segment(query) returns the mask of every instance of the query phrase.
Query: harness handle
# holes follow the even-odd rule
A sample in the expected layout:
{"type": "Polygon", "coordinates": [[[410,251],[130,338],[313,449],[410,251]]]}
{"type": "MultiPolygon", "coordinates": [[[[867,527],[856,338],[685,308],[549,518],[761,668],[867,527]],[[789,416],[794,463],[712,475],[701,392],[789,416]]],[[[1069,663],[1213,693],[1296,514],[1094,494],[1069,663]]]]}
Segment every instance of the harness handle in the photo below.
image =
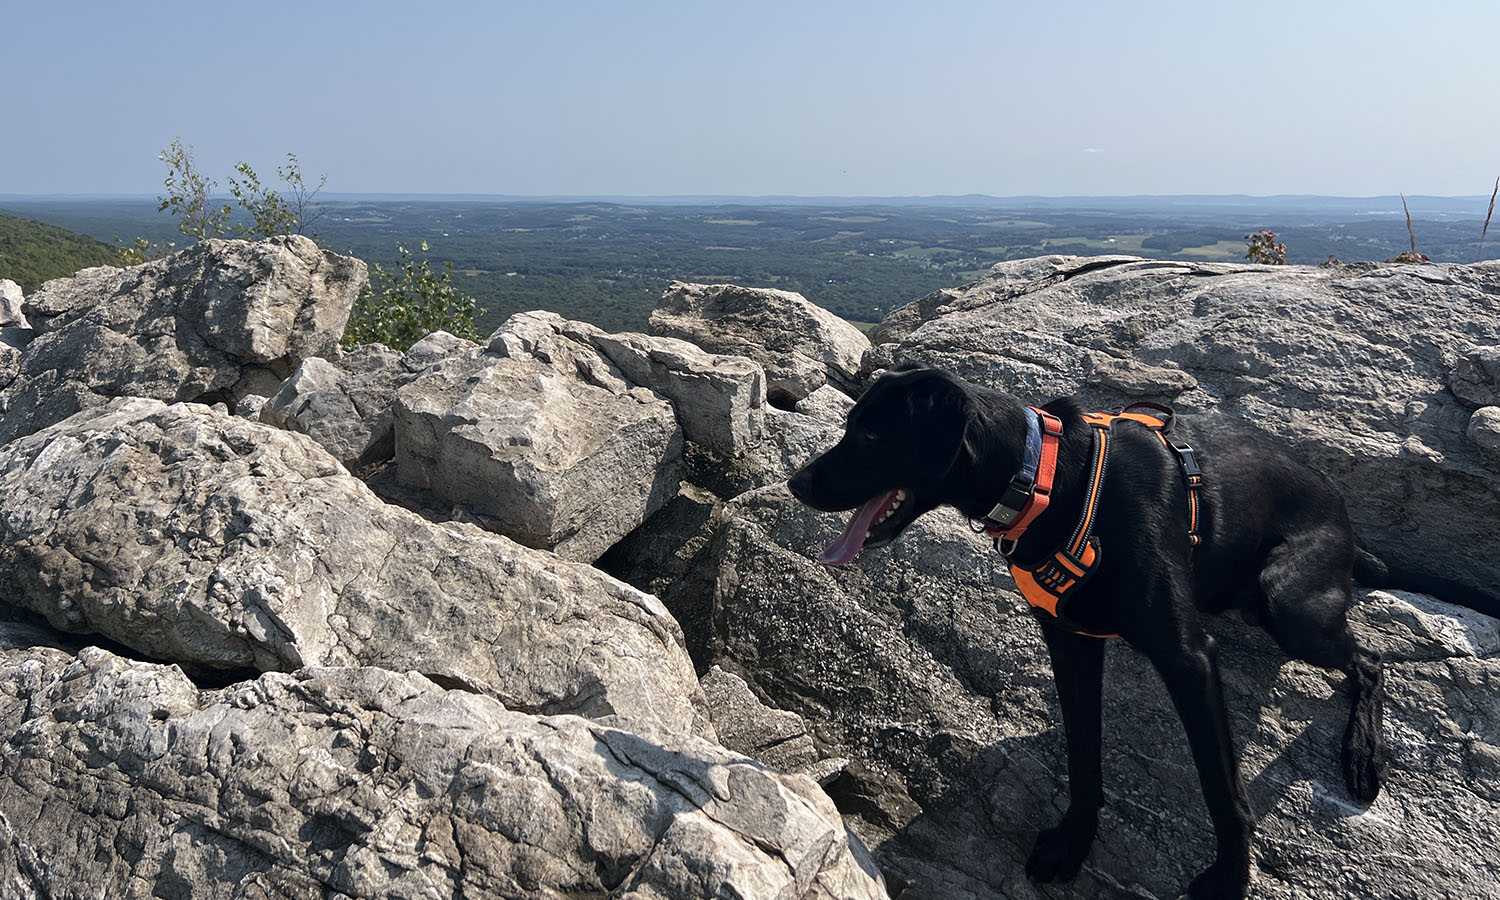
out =
{"type": "Polygon", "coordinates": [[[1169,435],[1174,431],[1176,414],[1172,407],[1148,401],[1137,401],[1121,409],[1122,414],[1138,410],[1149,410],[1163,423],[1160,430],[1163,435],[1169,435]]]}

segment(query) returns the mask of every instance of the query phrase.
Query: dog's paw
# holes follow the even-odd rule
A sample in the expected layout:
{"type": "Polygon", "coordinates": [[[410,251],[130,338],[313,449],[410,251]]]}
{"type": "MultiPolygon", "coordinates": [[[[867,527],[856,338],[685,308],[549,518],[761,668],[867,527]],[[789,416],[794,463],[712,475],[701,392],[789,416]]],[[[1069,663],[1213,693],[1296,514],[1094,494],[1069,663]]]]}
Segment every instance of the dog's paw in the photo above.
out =
{"type": "Polygon", "coordinates": [[[1227,864],[1220,859],[1195,878],[1190,885],[1186,896],[1192,900],[1244,900],[1248,891],[1249,879],[1248,862],[1227,864]]]}
{"type": "Polygon", "coordinates": [[[1045,883],[1072,880],[1078,873],[1091,846],[1094,828],[1088,828],[1084,834],[1079,833],[1081,829],[1069,827],[1065,819],[1061,825],[1039,832],[1026,865],[1026,871],[1029,878],[1038,883],[1045,883]]]}

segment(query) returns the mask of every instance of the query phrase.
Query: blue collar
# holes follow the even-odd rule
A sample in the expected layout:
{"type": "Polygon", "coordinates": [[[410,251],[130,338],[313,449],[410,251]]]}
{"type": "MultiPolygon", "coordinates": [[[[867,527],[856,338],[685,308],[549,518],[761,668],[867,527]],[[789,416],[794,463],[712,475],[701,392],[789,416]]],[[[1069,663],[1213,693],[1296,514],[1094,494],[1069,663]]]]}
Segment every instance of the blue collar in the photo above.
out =
{"type": "Polygon", "coordinates": [[[1028,429],[1025,448],[1025,454],[1019,477],[1034,484],[1039,467],[1042,452],[1043,438],[1040,416],[1029,407],[1025,407],[1028,429]]]}

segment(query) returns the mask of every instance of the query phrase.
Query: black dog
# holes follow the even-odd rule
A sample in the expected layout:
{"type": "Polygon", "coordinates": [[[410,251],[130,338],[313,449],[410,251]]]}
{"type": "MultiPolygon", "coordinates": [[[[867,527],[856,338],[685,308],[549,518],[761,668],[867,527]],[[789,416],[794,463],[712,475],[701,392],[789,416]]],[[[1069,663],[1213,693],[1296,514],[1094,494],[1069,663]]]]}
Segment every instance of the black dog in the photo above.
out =
{"type": "MultiPolygon", "coordinates": [[[[1383,679],[1379,656],[1357,644],[1346,621],[1355,573],[1371,584],[1385,572],[1382,562],[1357,547],[1342,499],[1325,478],[1277,450],[1235,438],[1214,447],[1211,434],[1193,434],[1194,449],[1201,454],[1197,547],[1191,545],[1188,490],[1180,461],[1156,433],[1133,421],[1111,428],[1107,473],[1101,479],[1092,527],[1099,551],[1096,569],[1068,596],[1067,620],[1044,622],[1068,745],[1070,804],[1060,824],[1039,834],[1026,867],[1031,878],[1044,882],[1075,877],[1094,839],[1101,803],[1101,697],[1104,639],[1079,633],[1117,635],[1148,657],[1165,682],[1185,728],[1217,839],[1217,858],[1188,888],[1192,898],[1241,898],[1248,888],[1252,818],[1228,726],[1213,642],[1202,630],[1199,613],[1236,608],[1261,624],[1290,656],[1347,673],[1354,697],[1342,751],[1343,772],[1353,797],[1369,803],[1379,791],[1385,756],[1382,733],[1383,679]]],[[[1033,413],[1008,394],[973,386],[937,370],[918,369],[882,376],[851,409],[843,439],[792,476],[788,485],[798,500],[823,511],[858,509],[844,533],[820,558],[841,565],[863,550],[888,544],[921,514],[947,503],[978,522],[991,515],[1024,462],[1033,413]]],[[[1018,569],[1045,561],[1077,531],[1093,479],[1095,431],[1072,400],[1061,398],[1041,408],[1062,422],[1051,501],[1007,551],[1018,569]]]]}

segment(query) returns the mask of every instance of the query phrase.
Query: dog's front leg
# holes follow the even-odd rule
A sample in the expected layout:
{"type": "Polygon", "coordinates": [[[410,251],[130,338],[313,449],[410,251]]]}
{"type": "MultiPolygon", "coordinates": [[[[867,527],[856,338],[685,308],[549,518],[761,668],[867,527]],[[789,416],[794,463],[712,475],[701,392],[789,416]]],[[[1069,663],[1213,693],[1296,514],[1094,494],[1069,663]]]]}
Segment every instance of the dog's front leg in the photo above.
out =
{"type": "Polygon", "coordinates": [[[1040,882],[1070,880],[1077,874],[1088,853],[1096,833],[1099,810],[1102,804],[1101,729],[1102,676],[1105,640],[1083,636],[1044,624],[1042,630],[1049,649],[1068,747],[1069,805],[1060,823],[1039,833],[1026,866],[1029,877],[1040,882]]]}
{"type": "Polygon", "coordinates": [[[1188,895],[1193,900],[1240,900],[1247,893],[1249,878],[1249,852],[1253,821],[1228,724],[1213,639],[1191,628],[1176,630],[1179,640],[1166,654],[1146,652],[1164,680],[1187,733],[1203,793],[1215,831],[1217,853],[1214,862],[1191,883],[1188,895]],[[1183,635],[1194,635],[1182,642],[1183,635]]]}

